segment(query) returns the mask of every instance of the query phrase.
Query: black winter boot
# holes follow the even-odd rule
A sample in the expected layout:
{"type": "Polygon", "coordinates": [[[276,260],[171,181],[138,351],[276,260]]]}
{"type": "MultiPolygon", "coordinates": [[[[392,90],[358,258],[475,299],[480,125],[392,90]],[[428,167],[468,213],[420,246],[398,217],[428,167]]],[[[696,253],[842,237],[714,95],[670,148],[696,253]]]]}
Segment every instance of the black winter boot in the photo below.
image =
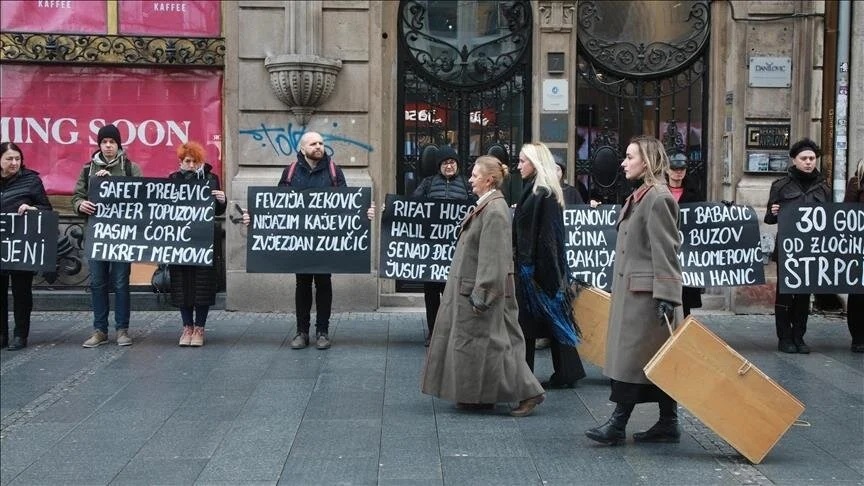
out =
{"type": "Polygon", "coordinates": [[[680,432],[678,424],[677,409],[677,403],[673,400],[664,400],[659,403],[660,412],[659,419],[648,431],[634,433],[633,438],[635,442],[662,443],[680,443],[680,432]]]}
{"type": "Polygon", "coordinates": [[[601,426],[587,430],[584,434],[589,438],[603,444],[613,446],[623,444],[626,440],[626,436],[625,429],[635,404],[631,403],[617,403],[616,407],[608,421],[601,426]]]}

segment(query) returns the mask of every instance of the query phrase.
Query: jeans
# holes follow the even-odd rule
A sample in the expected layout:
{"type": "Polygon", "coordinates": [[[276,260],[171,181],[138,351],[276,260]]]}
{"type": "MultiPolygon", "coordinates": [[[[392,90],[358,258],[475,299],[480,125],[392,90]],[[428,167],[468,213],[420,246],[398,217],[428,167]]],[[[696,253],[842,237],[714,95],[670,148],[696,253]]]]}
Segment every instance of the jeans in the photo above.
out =
{"type": "Polygon", "coordinates": [[[423,284],[427,326],[430,336],[433,330],[440,303],[441,296],[445,288],[445,283],[433,282],[428,282],[423,284]]]}
{"type": "Polygon", "coordinates": [[[179,308],[182,320],[184,326],[193,326],[205,327],[207,318],[209,311],[209,305],[197,305],[193,306],[180,306],[179,308]],[[195,316],[193,319],[193,311],[195,316]]]}
{"type": "Polygon", "coordinates": [[[8,289],[10,278],[11,280],[12,291],[14,302],[14,319],[15,323],[14,332],[15,337],[27,338],[29,334],[31,315],[33,306],[32,291],[32,282],[34,277],[34,273],[25,271],[17,271],[5,272],[0,272],[0,279],[2,279],[2,294],[0,294],[0,312],[2,312],[2,336],[8,337],[8,289]]]}
{"type": "Polygon", "coordinates": [[[324,334],[328,333],[332,304],[332,283],[330,274],[296,274],[296,289],[295,300],[297,324],[297,332],[309,333],[311,319],[312,291],[313,279],[315,286],[316,322],[316,332],[324,334]]]}
{"type": "Polygon", "coordinates": [[[107,334],[108,326],[109,300],[109,290],[113,288],[115,295],[115,326],[117,330],[128,329],[130,318],[130,296],[129,283],[131,267],[130,263],[89,260],[89,265],[91,276],[91,286],[92,304],[94,316],[93,328],[107,334]]]}

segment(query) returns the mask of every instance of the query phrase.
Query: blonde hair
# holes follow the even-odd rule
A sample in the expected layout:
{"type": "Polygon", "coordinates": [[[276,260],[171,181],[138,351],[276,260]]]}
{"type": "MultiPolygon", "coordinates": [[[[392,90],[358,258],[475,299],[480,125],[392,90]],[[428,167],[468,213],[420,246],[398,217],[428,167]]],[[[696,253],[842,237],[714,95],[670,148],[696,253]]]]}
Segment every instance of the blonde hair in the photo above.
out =
{"type": "Polygon", "coordinates": [[[637,145],[640,157],[647,166],[642,176],[645,184],[654,185],[665,183],[665,174],[669,168],[669,159],[662,142],[653,136],[643,135],[632,137],[629,143],[637,145]]]}
{"type": "Polygon", "coordinates": [[[521,148],[520,154],[531,162],[535,170],[534,186],[532,190],[533,194],[539,194],[542,187],[556,198],[555,199],[563,209],[564,203],[563,193],[555,166],[554,158],[547,146],[541,142],[533,142],[525,145],[521,148]]]}
{"type": "Polygon", "coordinates": [[[508,167],[495,157],[489,155],[485,155],[477,158],[473,165],[478,167],[484,176],[491,176],[493,179],[493,188],[498,189],[509,172],[508,167]]]}
{"type": "Polygon", "coordinates": [[[858,162],[856,171],[855,176],[857,179],[859,189],[864,189],[864,158],[860,158],[858,162]]]}

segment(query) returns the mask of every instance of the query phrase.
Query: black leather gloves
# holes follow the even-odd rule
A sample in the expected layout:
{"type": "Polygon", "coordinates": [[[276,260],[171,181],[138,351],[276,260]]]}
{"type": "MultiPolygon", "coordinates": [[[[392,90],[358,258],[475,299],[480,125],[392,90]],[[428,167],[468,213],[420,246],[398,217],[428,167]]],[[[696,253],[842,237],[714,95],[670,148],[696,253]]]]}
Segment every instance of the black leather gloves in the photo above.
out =
{"type": "Polygon", "coordinates": [[[656,309],[658,318],[661,324],[661,326],[665,326],[667,322],[667,318],[669,323],[673,322],[675,305],[673,303],[663,300],[657,299],[656,301],[657,305],[656,309]]]}

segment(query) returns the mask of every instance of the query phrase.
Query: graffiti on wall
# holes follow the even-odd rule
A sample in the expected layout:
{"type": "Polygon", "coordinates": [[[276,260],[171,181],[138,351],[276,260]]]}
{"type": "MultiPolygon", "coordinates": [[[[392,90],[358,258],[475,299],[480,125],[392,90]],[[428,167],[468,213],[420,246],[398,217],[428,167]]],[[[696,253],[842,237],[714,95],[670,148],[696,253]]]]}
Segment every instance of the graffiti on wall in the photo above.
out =
{"type": "MultiPolygon", "coordinates": [[[[278,156],[291,156],[298,153],[300,140],[306,131],[306,127],[300,126],[295,127],[292,123],[288,123],[286,127],[269,126],[262,122],[257,128],[239,130],[239,136],[251,136],[254,141],[259,142],[262,147],[271,149],[278,156]]],[[[334,133],[319,131],[324,141],[327,154],[332,156],[334,152],[334,147],[340,144],[355,146],[369,152],[373,152],[373,147],[367,143],[334,133]]],[[[338,123],[333,122],[332,127],[338,129],[338,123]]]]}

